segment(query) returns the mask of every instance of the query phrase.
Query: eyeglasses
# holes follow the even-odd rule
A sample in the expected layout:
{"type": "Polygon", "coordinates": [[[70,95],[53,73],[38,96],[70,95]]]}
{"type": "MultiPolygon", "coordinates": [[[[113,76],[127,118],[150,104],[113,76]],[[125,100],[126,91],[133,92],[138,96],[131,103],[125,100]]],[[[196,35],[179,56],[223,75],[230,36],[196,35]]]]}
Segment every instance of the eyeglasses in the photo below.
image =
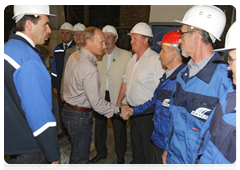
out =
{"type": "Polygon", "coordinates": [[[194,31],[181,32],[183,31],[179,30],[179,34],[180,38],[183,38],[183,34],[192,32],[194,31]]]}
{"type": "Polygon", "coordinates": [[[236,59],[237,58],[233,59],[232,57],[228,56],[228,62],[230,66],[234,60],[235,61],[236,59]]]}

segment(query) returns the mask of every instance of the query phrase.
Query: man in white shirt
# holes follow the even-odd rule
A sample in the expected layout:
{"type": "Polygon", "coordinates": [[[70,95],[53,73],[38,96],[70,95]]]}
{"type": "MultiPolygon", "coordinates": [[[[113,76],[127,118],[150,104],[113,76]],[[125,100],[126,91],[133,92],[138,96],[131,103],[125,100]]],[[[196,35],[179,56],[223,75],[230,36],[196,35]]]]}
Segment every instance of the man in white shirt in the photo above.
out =
{"type": "MultiPolygon", "coordinates": [[[[131,106],[136,106],[144,103],[151,98],[154,91],[159,83],[159,78],[163,75],[165,71],[162,67],[161,62],[157,53],[150,49],[151,40],[153,36],[151,28],[148,24],[141,22],[134,26],[129,34],[131,37],[131,42],[132,48],[136,53],[131,60],[130,60],[122,83],[117,102],[117,106],[121,106],[121,102],[126,95],[127,103],[131,106]]],[[[133,159],[131,163],[136,164],[146,163],[146,164],[150,163],[151,137],[153,129],[153,113],[148,115],[143,115],[130,118],[131,139],[132,151],[132,157],[133,159]]]]}
{"type": "MultiPolygon", "coordinates": [[[[115,104],[117,100],[123,78],[122,78],[128,65],[128,63],[132,56],[131,52],[118,48],[116,44],[118,37],[117,31],[114,27],[110,25],[106,25],[102,30],[104,34],[105,38],[106,46],[106,53],[103,57],[101,61],[97,62],[97,65],[100,76],[100,93],[102,97],[106,100],[115,104]]],[[[92,163],[97,163],[101,159],[106,158],[108,153],[106,144],[107,132],[107,118],[100,114],[96,113],[95,116],[95,146],[97,151],[97,155],[89,161],[92,163]]],[[[113,126],[115,145],[115,151],[117,155],[117,163],[122,164],[125,162],[124,157],[127,147],[127,138],[126,125],[126,121],[115,115],[111,119],[113,126]]]]}

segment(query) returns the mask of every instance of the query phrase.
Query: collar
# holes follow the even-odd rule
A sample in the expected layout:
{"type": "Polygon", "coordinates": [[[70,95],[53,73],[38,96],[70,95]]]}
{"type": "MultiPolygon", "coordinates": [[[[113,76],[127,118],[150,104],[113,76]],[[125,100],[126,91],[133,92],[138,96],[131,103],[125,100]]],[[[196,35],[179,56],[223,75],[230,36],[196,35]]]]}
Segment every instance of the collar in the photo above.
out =
{"type": "MultiPolygon", "coordinates": [[[[143,57],[149,57],[150,56],[151,48],[149,47],[143,54],[140,58],[139,60],[143,57]]],[[[135,59],[135,63],[137,59],[137,54],[135,53],[133,56],[133,58],[135,59]]]]}
{"type": "Polygon", "coordinates": [[[165,81],[167,79],[173,80],[177,78],[178,73],[187,65],[183,63],[179,65],[171,70],[167,69],[162,78],[160,78],[160,81],[165,81]],[[168,76],[167,75],[168,73],[167,72],[168,70],[172,73],[168,76]]]}
{"type": "Polygon", "coordinates": [[[149,47],[143,54],[142,56],[149,57],[150,56],[151,48],[149,47]]]}
{"type": "Polygon", "coordinates": [[[193,63],[195,62],[191,59],[188,63],[189,71],[189,77],[191,77],[195,75],[201,70],[202,70],[202,69],[209,61],[212,57],[213,57],[214,53],[213,54],[201,61],[196,64],[193,63]]]}
{"type": "Polygon", "coordinates": [[[85,54],[89,60],[90,61],[95,64],[96,60],[97,62],[97,57],[93,55],[93,54],[83,47],[81,48],[81,52],[85,54]]]}
{"type": "Polygon", "coordinates": [[[33,41],[32,42],[32,38],[31,40],[28,36],[21,32],[17,31],[16,34],[17,35],[21,36],[23,38],[29,42],[29,44],[31,44],[34,48],[35,46],[35,45],[33,41]]]}
{"type": "Polygon", "coordinates": [[[112,56],[116,48],[116,45],[115,47],[111,54],[108,54],[106,49],[105,51],[106,53],[106,56],[112,56]]]}
{"type": "Polygon", "coordinates": [[[69,48],[73,40],[72,40],[68,43],[67,44],[63,42],[63,46],[64,48],[66,44],[68,46],[68,48],[69,48]]]}
{"type": "MultiPolygon", "coordinates": [[[[207,83],[209,83],[215,71],[217,66],[220,64],[226,64],[226,63],[222,61],[220,56],[216,51],[213,56],[209,61],[195,76],[196,76],[200,79],[207,83]]],[[[188,82],[189,76],[189,69],[187,66],[186,70],[181,73],[182,75],[182,77],[186,84],[187,80],[188,82]]]]}
{"type": "Polygon", "coordinates": [[[11,39],[14,39],[22,41],[35,51],[35,52],[39,54],[39,55],[41,59],[42,55],[40,51],[36,48],[32,46],[33,45],[28,42],[30,41],[28,41],[22,36],[15,34],[14,33],[11,37],[11,39]]]}
{"type": "Polygon", "coordinates": [[[174,72],[169,76],[169,79],[172,80],[176,79],[178,74],[178,73],[187,65],[183,63],[180,65],[176,67],[178,68],[174,67],[176,68],[174,72]]]}

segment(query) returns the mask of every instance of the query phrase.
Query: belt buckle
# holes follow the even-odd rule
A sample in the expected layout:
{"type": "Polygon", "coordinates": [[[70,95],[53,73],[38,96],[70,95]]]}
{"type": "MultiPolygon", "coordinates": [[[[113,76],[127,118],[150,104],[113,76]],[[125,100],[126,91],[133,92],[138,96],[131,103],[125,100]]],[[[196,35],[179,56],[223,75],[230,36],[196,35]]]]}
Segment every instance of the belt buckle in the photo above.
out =
{"type": "Polygon", "coordinates": [[[77,110],[81,107],[76,106],[75,105],[76,109],[77,110]]]}

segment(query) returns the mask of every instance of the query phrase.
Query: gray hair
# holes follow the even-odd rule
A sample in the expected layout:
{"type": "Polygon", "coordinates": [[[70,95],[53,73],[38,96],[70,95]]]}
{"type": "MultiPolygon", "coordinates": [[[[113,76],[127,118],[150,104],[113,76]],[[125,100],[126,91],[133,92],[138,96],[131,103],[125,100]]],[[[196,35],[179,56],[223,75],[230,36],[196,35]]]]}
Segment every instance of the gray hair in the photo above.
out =
{"type": "Polygon", "coordinates": [[[188,27],[188,31],[192,31],[193,32],[195,30],[197,30],[202,37],[203,37],[202,40],[205,44],[209,44],[210,43],[213,47],[213,42],[211,38],[210,37],[209,33],[204,30],[201,30],[195,27],[189,25],[188,27]]]}
{"type": "Polygon", "coordinates": [[[178,53],[181,55],[181,51],[178,45],[174,44],[173,43],[170,47],[170,51],[171,50],[175,49],[177,52],[178,53]]]}

